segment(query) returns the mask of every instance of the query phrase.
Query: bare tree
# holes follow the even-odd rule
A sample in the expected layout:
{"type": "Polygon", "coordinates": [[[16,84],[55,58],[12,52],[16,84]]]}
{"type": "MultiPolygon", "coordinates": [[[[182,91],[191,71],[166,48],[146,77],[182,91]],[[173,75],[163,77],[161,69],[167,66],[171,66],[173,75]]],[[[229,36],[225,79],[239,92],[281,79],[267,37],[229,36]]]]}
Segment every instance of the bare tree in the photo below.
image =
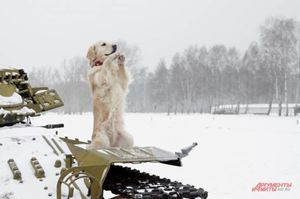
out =
{"type": "MultiPolygon", "coordinates": [[[[126,55],[127,65],[131,72],[134,80],[129,87],[129,93],[127,97],[128,111],[135,112],[169,112],[173,111],[176,115],[179,111],[183,113],[198,112],[211,112],[212,108],[220,105],[231,104],[233,109],[235,103],[238,108],[240,103],[250,104],[255,103],[269,103],[267,114],[271,114],[272,103],[276,101],[279,105],[278,115],[281,115],[282,102],[286,102],[286,115],[288,115],[288,102],[299,102],[300,82],[300,23],[292,19],[276,18],[270,18],[260,27],[260,41],[251,43],[242,58],[236,48],[223,45],[215,45],[211,47],[191,45],[182,52],[176,53],[169,66],[162,58],[154,72],[148,72],[146,68],[140,66],[141,54],[139,48],[134,45],[130,45],[123,41],[119,42],[121,52],[126,55]]],[[[41,68],[34,68],[30,73],[30,78],[32,83],[39,86],[52,86],[56,88],[65,102],[64,112],[69,113],[91,111],[91,99],[86,76],[88,65],[84,57],[75,57],[63,62],[60,68],[45,67],[41,68]]]]}
{"type": "Polygon", "coordinates": [[[279,108],[279,115],[281,115],[281,110],[283,99],[286,103],[286,115],[288,115],[288,77],[291,63],[295,55],[295,49],[296,39],[294,31],[295,27],[295,21],[292,19],[270,18],[264,24],[261,28],[261,40],[263,49],[270,61],[271,67],[274,74],[275,80],[275,84],[276,98],[278,100],[279,108]]]}
{"type": "Polygon", "coordinates": [[[169,74],[168,70],[166,66],[165,60],[161,59],[159,62],[155,72],[154,72],[152,80],[152,90],[151,94],[156,111],[157,110],[166,112],[170,113],[170,99],[169,80],[169,74]]]}
{"type": "Polygon", "coordinates": [[[210,70],[212,70],[213,77],[212,82],[213,80],[213,85],[214,97],[215,105],[217,105],[217,106],[223,103],[223,98],[222,94],[223,86],[221,82],[221,72],[225,69],[227,61],[227,50],[225,46],[223,45],[214,45],[209,51],[209,59],[208,64],[210,68],[210,70]]]}
{"type": "Polygon", "coordinates": [[[299,101],[298,97],[299,98],[300,81],[300,22],[296,22],[296,26],[295,31],[297,41],[296,48],[296,55],[295,74],[297,74],[297,79],[298,79],[296,87],[296,89],[295,102],[297,107],[299,101]]]}
{"type": "Polygon", "coordinates": [[[172,91],[171,96],[171,98],[175,115],[178,111],[180,105],[182,112],[183,110],[184,102],[183,98],[184,94],[184,85],[182,77],[183,71],[183,66],[182,68],[183,61],[181,55],[178,53],[176,53],[173,58],[172,61],[170,71],[170,76],[171,74],[170,81],[170,87],[172,91]]]}

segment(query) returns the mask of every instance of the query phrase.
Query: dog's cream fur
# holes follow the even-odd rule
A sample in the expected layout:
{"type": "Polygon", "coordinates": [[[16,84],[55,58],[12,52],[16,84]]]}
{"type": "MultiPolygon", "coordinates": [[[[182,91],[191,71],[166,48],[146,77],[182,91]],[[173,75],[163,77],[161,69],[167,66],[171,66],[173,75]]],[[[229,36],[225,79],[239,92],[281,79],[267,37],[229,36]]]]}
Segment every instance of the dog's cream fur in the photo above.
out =
{"type": "Polygon", "coordinates": [[[128,82],[129,80],[127,71],[124,64],[125,60],[124,55],[114,52],[117,50],[117,46],[106,42],[98,42],[89,48],[87,55],[91,67],[88,72],[88,77],[92,94],[93,104],[93,111],[94,123],[93,128],[92,141],[88,148],[92,149],[110,147],[118,147],[129,148],[133,146],[133,137],[124,130],[123,117],[125,102],[128,86],[128,82]]]}

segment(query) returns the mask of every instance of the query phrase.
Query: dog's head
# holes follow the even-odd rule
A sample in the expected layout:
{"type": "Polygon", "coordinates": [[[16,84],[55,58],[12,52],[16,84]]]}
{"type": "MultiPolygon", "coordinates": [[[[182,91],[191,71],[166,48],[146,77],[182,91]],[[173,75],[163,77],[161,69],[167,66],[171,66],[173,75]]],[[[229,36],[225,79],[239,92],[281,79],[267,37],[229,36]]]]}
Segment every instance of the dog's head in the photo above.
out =
{"type": "Polygon", "coordinates": [[[106,58],[117,51],[117,45],[111,43],[100,41],[90,47],[87,54],[87,58],[89,61],[91,67],[98,66],[102,65],[106,58]]]}

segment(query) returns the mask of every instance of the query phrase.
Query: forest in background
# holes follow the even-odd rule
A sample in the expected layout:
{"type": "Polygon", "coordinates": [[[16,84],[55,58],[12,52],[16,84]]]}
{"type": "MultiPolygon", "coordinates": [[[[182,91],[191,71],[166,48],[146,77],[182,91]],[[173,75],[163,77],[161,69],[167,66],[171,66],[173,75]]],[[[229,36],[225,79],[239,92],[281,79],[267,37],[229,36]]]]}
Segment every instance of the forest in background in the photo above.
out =
{"type": "MultiPolygon", "coordinates": [[[[180,113],[210,113],[214,107],[226,104],[232,105],[245,104],[269,104],[270,109],[275,102],[280,108],[283,104],[287,107],[289,103],[299,103],[300,76],[300,22],[287,18],[268,18],[260,27],[260,39],[251,43],[245,52],[241,52],[236,48],[218,44],[210,47],[193,45],[188,47],[183,51],[175,54],[168,66],[162,57],[154,72],[149,72],[146,67],[141,67],[140,51],[138,46],[133,46],[123,41],[118,42],[126,56],[127,66],[131,72],[133,81],[130,85],[127,100],[127,112],[155,112],[180,113]]],[[[85,57],[75,57],[71,59],[63,61],[60,68],[46,67],[34,67],[29,72],[30,80],[33,85],[51,87],[56,89],[65,103],[64,107],[58,110],[67,113],[79,113],[92,111],[92,105],[90,92],[87,80],[88,63],[85,57]]],[[[279,115],[288,113],[282,113],[279,108],[279,115]]]]}

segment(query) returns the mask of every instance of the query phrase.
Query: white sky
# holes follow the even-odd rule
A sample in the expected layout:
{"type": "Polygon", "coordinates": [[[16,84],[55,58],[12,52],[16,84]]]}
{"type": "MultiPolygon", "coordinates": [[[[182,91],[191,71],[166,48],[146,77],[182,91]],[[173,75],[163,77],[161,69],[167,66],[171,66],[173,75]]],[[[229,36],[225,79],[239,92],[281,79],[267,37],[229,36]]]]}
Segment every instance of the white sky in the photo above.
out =
{"type": "Polygon", "coordinates": [[[165,57],[169,63],[174,53],[182,51],[191,44],[204,45],[224,44],[230,46],[235,46],[242,51],[253,41],[259,39],[259,26],[268,16],[293,17],[300,21],[300,0],[294,0],[105,0],[0,0],[0,66],[13,66],[28,69],[34,66],[40,67],[47,66],[59,67],[63,60],[76,56],[85,56],[88,48],[92,43],[98,40],[123,40],[130,44],[138,45],[142,53],[142,64],[150,69],[155,67],[160,58],[165,57]]]}

